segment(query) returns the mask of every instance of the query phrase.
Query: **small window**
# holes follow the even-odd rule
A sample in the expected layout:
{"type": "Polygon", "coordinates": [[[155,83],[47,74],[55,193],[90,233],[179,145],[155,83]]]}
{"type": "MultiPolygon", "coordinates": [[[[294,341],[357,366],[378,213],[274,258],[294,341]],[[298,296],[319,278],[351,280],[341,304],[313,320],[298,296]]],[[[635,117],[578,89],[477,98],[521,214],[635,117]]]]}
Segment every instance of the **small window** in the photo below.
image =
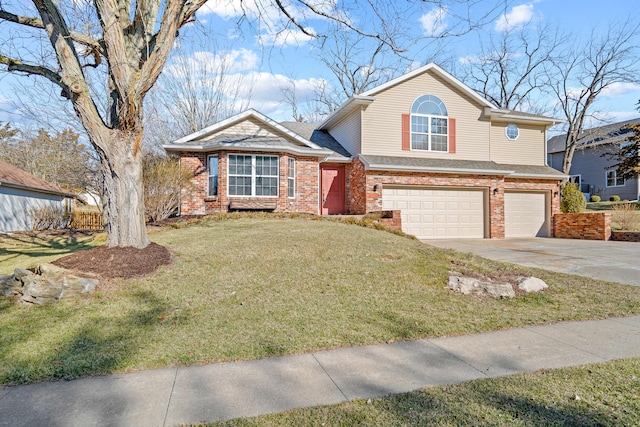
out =
{"type": "Polygon", "coordinates": [[[576,186],[576,188],[581,189],[581,175],[571,175],[569,179],[569,182],[574,183],[576,186]]]}
{"type": "Polygon", "coordinates": [[[607,184],[605,185],[608,187],[624,186],[625,182],[624,178],[618,176],[616,170],[606,171],[607,184]]]}
{"type": "Polygon", "coordinates": [[[514,124],[508,124],[505,130],[506,135],[509,140],[515,140],[518,138],[519,134],[519,128],[514,124]]]}
{"type": "Polygon", "coordinates": [[[208,186],[208,197],[216,197],[218,194],[218,178],[219,174],[218,169],[218,155],[212,155],[208,157],[208,169],[209,173],[208,186]]]}
{"type": "Polygon", "coordinates": [[[296,165],[295,159],[290,157],[288,160],[288,197],[290,198],[294,198],[295,196],[295,163],[296,165]]]}

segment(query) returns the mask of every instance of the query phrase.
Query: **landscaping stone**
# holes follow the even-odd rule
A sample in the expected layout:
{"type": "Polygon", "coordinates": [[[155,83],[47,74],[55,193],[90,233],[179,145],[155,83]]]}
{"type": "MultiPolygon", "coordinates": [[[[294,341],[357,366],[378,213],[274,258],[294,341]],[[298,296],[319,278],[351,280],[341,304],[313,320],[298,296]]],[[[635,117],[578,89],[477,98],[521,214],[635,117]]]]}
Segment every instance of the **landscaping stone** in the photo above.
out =
{"type": "Polygon", "coordinates": [[[95,277],[82,277],[73,274],[68,270],[49,264],[42,264],[35,268],[34,272],[22,269],[15,269],[13,275],[0,277],[0,289],[3,295],[9,297],[16,296],[19,302],[39,305],[93,293],[99,282],[95,277]]]}
{"type": "Polygon", "coordinates": [[[518,285],[518,289],[519,289],[528,293],[532,293],[539,292],[543,290],[548,288],[548,285],[541,279],[534,277],[524,277],[520,279],[518,285]]]}
{"type": "Polygon", "coordinates": [[[6,297],[10,297],[14,295],[14,289],[18,286],[19,282],[15,282],[14,275],[4,275],[0,277],[0,294],[6,297]]]}
{"type": "Polygon", "coordinates": [[[511,298],[515,297],[515,292],[512,285],[508,283],[499,283],[485,282],[475,278],[470,277],[458,276],[453,275],[449,277],[448,286],[451,289],[466,295],[471,294],[476,294],[485,295],[497,298],[502,298],[504,297],[511,298]]]}

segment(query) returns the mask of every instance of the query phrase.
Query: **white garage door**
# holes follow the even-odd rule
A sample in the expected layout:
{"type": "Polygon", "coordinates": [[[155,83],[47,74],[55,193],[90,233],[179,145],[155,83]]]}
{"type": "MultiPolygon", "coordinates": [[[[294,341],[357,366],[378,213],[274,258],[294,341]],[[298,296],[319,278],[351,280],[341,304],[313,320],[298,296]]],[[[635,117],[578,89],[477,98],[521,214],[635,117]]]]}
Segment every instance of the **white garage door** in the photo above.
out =
{"type": "Polygon", "coordinates": [[[390,188],[383,188],[383,210],[400,210],[402,219],[402,230],[421,239],[457,238],[484,238],[484,192],[480,190],[456,189],[390,188]]]}
{"type": "Polygon", "coordinates": [[[505,237],[548,237],[548,230],[546,202],[546,193],[512,192],[505,192],[504,199],[505,221],[505,237]]]}

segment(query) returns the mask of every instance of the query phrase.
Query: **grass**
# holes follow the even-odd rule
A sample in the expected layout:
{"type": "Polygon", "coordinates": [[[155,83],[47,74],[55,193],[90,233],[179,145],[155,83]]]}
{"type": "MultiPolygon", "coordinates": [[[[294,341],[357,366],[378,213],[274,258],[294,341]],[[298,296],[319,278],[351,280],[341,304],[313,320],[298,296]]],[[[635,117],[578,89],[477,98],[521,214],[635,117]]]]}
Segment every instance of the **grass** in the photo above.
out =
{"type": "Polygon", "coordinates": [[[586,278],[501,264],[474,256],[436,248],[391,233],[332,222],[303,219],[245,219],[214,221],[152,233],[152,240],[173,250],[175,263],[139,280],[116,280],[108,285],[115,290],[98,292],[95,296],[41,307],[24,307],[0,299],[0,384],[13,384],[218,361],[253,359],[334,348],[487,331],[534,324],[640,314],[640,288],[592,280],[586,278]],[[462,266],[473,271],[489,273],[497,269],[540,277],[551,287],[544,293],[503,300],[487,299],[458,295],[445,288],[451,265],[462,266]]]}
{"type": "MultiPolygon", "coordinates": [[[[587,211],[611,211],[616,206],[624,204],[629,203],[624,201],[615,202],[607,201],[602,201],[600,202],[588,202],[586,207],[587,211]]],[[[636,206],[636,208],[640,209],[640,202],[631,202],[631,204],[636,206]]]]}
{"type": "Polygon", "coordinates": [[[361,399],[337,405],[295,410],[287,412],[247,419],[238,419],[210,425],[219,427],[280,426],[470,426],[640,426],[640,359],[628,359],[598,364],[521,374],[505,377],[479,380],[452,386],[427,388],[419,391],[365,401],[361,399]]]}
{"type": "Polygon", "coordinates": [[[15,268],[29,268],[41,263],[46,263],[79,250],[85,250],[103,244],[106,239],[106,234],[85,234],[81,232],[77,232],[71,235],[65,234],[53,235],[52,234],[35,233],[26,233],[0,234],[0,275],[12,275],[15,268]]]}

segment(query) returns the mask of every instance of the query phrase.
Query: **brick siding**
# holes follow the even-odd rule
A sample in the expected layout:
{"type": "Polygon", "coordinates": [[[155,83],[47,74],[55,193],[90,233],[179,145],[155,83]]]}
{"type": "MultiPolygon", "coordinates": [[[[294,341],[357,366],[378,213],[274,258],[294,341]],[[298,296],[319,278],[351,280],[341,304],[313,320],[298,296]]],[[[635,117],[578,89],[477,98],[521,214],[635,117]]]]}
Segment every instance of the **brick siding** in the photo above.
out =
{"type": "Polygon", "coordinates": [[[603,212],[584,212],[580,213],[559,213],[554,216],[553,226],[554,228],[554,237],[559,238],[595,240],[609,240],[611,237],[611,214],[603,212]]]}
{"type": "MultiPolygon", "coordinates": [[[[432,187],[452,187],[478,189],[486,191],[489,213],[489,238],[504,238],[504,190],[531,190],[548,192],[551,196],[551,217],[560,212],[559,185],[558,181],[508,178],[488,175],[440,174],[414,172],[380,171],[366,171],[363,163],[357,158],[345,168],[347,214],[361,214],[382,211],[382,186],[397,185],[432,187]]],[[[227,197],[227,156],[229,152],[221,151],[217,152],[219,160],[219,180],[218,197],[207,197],[208,186],[207,153],[181,153],[181,167],[190,169],[193,174],[192,182],[194,189],[191,193],[184,191],[181,201],[181,215],[200,215],[227,211],[230,200],[261,200],[259,197],[227,197]]],[[[279,152],[279,195],[275,211],[319,214],[320,172],[318,158],[296,157],[296,197],[292,199],[287,197],[287,162],[290,155],[279,152]]],[[[262,200],[274,200],[272,198],[263,198],[262,200]]]]}
{"type": "MultiPolygon", "coordinates": [[[[230,202],[234,200],[246,200],[257,201],[264,200],[273,201],[274,197],[264,197],[228,196],[227,185],[227,162],[228,154],[249,154],[220,151],[214,153],[197,153],[185,152],[181,153],[180,163],[182,168],[186,168],[192,172],[193,176],[191,180],[193,187],[192,191],[183,190],[180,206],[180,215],[202,215],[228,211],[230,202]],[[210,154],[218,154],[218,196],[208,197],[208,170],[207,159],[210,154]]],[[[282,153],[272,153],[279,157],[279,196],[275,199],[277,203],[276,212],[295,212],[317,214],[319,209],[318,189],[319,185],[319,166],[318,159],[313,157],[297,157],[282,153]],[[296,177],[295,198],[288,198],[288,157],[296,158],[296,177]]]]}
{"type": "Polygon", "coordinates": [[[523,191],[532,190],[549,192],[551,201],[551,216],[560,211],[559,192],[559,183],[555,181],[545,180],[505,178],[501,176],[481,175],[446,174],[421,173],[417,172],[377,171],[365,171],[366,212],[373,212],[382,210],[382,186],[397,185],[432,187],[453,187],[485,190],[488,195],[489,215],[489,238],[505,238],[504,213],[504,190],[518,190],[523,191]]]}

